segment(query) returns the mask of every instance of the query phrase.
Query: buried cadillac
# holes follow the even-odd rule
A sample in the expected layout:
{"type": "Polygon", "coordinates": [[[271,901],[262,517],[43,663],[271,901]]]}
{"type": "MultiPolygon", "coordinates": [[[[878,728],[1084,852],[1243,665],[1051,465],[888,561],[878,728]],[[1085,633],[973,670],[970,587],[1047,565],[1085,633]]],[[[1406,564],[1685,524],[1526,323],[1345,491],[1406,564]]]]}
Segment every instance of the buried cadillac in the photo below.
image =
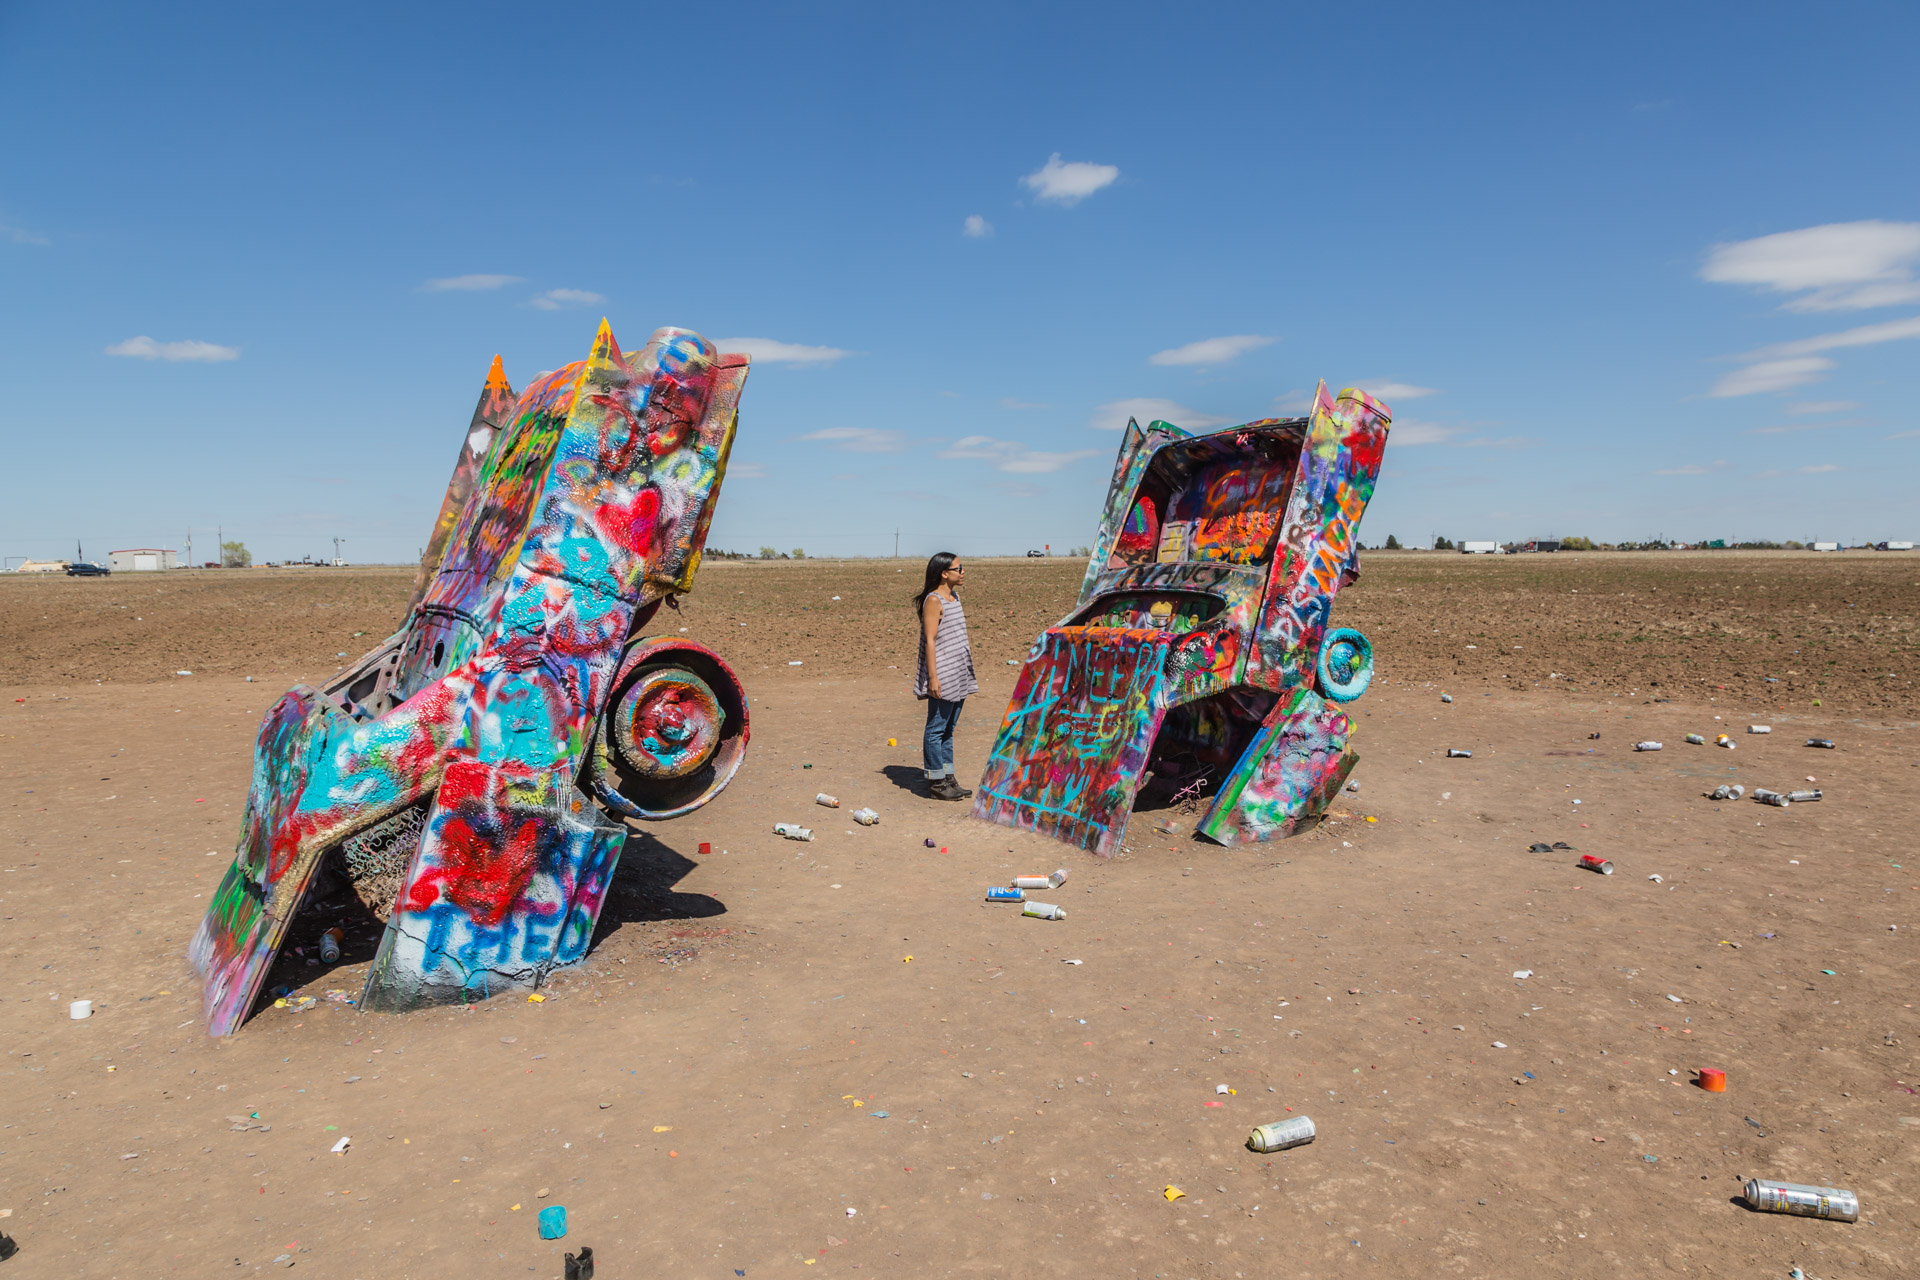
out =
{"type": "Polygon", "coordinates": [[[694,810],[721,791],[741,764],[748,740],[747,698],[726,663],[702,645],[645,631],[657,611],[691,588],[728,460],[749,357],[723,354],[694,332],[662,327],[637,353],[625,354],[603,320],[588,358],[541,376],[516,397],[496,356],[461,447],[405,619],[388,640],[320,689],[296,685],[264,717],[236,856],[189,948],[203,976],[208,1033],[226,1036],[243,1023],[303,901],[318,883],[347,884],[385,929],[359,1004],[394,1011],[538,986],[552,969],[584,957],[628,831],[623,818],[666,819],[694,810]]]}
{"type": "Polygon", "coordinates": [[[1372,647],[1359,631],[1329,628],[1333,598],[1359,574],[1357,529],[1378,476],[1390,425],[1388,407],[1357,389],[1331,396],[1322,382],[1307,417],[1262,420],[1199,435],[1156,421],[1144,430],[1129,421],[1118,454],[1100,531],[1074,611],[1036,640],[1020,675],[975,799],[975,817],[1044,834],[1105,856],[1120,849],[1135,802],[1208,801],[1197,832],[1224,845],[1277,838],[1317,821],[1358,760],[1346,747],[1352,726],[1340,706],[1362,695],[1372,677],[1372,647]]]}

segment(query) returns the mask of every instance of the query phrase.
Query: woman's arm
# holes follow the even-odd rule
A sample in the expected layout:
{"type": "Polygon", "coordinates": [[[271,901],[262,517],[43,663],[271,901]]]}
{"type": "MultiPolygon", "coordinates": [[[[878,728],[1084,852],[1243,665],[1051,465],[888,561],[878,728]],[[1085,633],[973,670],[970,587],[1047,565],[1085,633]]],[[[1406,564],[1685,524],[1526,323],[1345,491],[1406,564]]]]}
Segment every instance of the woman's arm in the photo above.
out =
{"type": "Polygon", "coordinates": [[[923,603],[923,651],[928,671],[929,692],[933,698],[943,698],[935,656],[935,639],[943,608],[937,593],[930,593],[923,603]]]}

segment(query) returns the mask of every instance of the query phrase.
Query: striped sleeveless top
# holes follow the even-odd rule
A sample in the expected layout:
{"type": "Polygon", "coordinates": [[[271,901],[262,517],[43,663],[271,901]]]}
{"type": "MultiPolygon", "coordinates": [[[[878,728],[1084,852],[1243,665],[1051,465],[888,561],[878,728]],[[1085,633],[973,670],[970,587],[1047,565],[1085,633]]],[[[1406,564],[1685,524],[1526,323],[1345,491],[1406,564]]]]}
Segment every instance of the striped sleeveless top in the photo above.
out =
{"type": "MultiPolygon", "coordinates": [[[[978,686],[973,667],[963,605],[957,600],[947,600],[935,594],[942,610],[933,641],[933,661],[939,674],[943,699],[957,702],[977,692],[978,686]]],[[[930,696],[930,686],[927,649],[922,621],[919,663],[914,688],[915,698],[925,699],[930,696]]]]}

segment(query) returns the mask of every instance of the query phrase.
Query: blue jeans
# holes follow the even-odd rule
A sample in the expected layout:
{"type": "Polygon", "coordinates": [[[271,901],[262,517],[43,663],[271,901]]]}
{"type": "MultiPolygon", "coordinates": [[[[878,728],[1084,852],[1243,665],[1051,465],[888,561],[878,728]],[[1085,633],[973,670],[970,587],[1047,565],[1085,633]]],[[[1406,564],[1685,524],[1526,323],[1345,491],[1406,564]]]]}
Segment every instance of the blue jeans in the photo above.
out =
{"type": "Polygon", "coordinates": [[[964,700],[951,701],[929,696],[927,700],[927,718],[924,739],[924,761],[927,780],[931,781],[954,774],[953,734],[964,700]]]}

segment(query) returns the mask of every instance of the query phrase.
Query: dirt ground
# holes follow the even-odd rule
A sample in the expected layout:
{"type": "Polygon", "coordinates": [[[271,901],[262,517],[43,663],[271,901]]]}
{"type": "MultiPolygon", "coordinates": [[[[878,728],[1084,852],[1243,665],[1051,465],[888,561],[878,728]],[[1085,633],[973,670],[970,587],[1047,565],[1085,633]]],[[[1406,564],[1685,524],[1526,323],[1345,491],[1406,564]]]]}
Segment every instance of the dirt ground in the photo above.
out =
{"type": "MultiPolygon", "coordinates": [[[[1488,559],[1374,554],[1334,615],[1374,639],[1380,675],[1355,710],[1358,784],[1316,832],[1230,851],[1134,824],[1126,854],[1105,863],[914,794],[921,709],[910,697],[912,564],[708,564],[676,621],[735,661],[752,699],[754,742],[739,779],[708,809],[630,838],[591,956],[534,1003],[503,997],[465,1009],[382,1016],[353,1009],[376,936],[357,925],[338,967],[291,953],[272,978],[318,1000],[308,1009],[264,1007],[230,1040],[207,1039],[184,947],[233,848],[259,714],[294,680],[322,680],[393,628],[411,585],[403,570],[287,570],[0,582],[0,1185],[0,1228],[21,1245],[0,1277],[227,1276],[285,1267],[346,1278],[561,1275],[561,1252],[591,1245],[600,1277],[1003,1276],[1758,1276],[1920,1275],[1920,1068],[1913,1051],[1920,801],[1915,668],[1920,561],[1905,555],[1557,555],[1488,559]],[[1749,1175],[1850,1187],[1864,1206],[1854,1225],[1750,1213],[1734,1200],[1749,1175]],[[1063,865],[1065,921],[1037,921],[980,901],[987,885],[1063,865]],[[1317,1142],[1269,1156],[1243,1146],[1253,1124],[1311,1115],[1317,1142]],[[1787,810],[1703,798],[1720,781],[1825,792],[1787,810]],[[871,829],[811,803],[820,790],[884,815],[871,829]],[[1615,862],[1604,878],[1533,842],[1561,841],[1615,862]],[[566,1239],[539,1240],[535,1214],[566,1206],[566,1239]],[[812,845],[772,837],[776,820],[810,822],[812,845]],[[1725,731],[1738,749],[1685,746],[1683,733],[1725,731]],[[1725,1094],[1694,1087],[1699,1066],[1726,1069],[1725,1094]]],[[[982,688],[959,725],[962,780],[976,779],[1029,639],[1070,604],[1079,564],[970,560],[969,609],[982,688]]],[[[307,948],[331,919],[302,917],[291,945],[307,948]]]]}

